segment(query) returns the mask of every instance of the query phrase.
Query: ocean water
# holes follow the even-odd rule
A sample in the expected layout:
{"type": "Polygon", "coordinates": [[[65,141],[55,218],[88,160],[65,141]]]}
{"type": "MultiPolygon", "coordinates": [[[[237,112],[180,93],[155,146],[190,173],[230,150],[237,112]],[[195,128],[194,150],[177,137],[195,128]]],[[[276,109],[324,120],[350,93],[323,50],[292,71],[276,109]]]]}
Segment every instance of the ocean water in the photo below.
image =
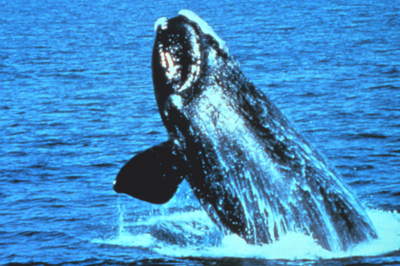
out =
{"type": "Polygon", "coordinates": [[[400,265],[400,2],[396,0],[315,1],[204,1],[96,1],[82,0],[4,1],[0,0],[0,265],[257,265],[400,265]],[[186,182],[182,184],[174,198],[165,205],[153,205],[113,192],[112,183],[121,166],[138,152],[166,140],[167,135],[160,118],[154,97],[151,74],[151,54],[154,37],[153,25],[159,16],[173,17],[182,9],[190,9],[204,19],[227,44],[240,63],[243,71],[254,84],[265,92],[304,136],[329,158],[365,207],[379,234],[378,240],[362,244],[346,252],[329,252],[316,245],[312,238],[301,235],[288,235],[272,245],[252,246],[235,236],[223,236],[201,208],[186,182]]]}

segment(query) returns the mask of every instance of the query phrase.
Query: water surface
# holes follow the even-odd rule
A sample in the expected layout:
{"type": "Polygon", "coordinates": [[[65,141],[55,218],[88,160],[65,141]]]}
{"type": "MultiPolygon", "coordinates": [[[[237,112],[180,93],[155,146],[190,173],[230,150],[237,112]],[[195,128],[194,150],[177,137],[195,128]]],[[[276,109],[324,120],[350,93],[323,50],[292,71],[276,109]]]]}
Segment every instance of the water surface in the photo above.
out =
{"type": "Polygon", "coordinates": [[[305,265],[400,264],[400,173],[400,35],[400,10],[398,1],[281,1],[223,1],[219,2],[197,1],[195,5],[185,1],[36,1],[18,1],[0,1],[0,164],[0,239],[0,264],[19,263],[53,264],[114,265],[305,265]],[[204,19],[228,45],[242,66],[242,70],[259,88],[263,90],[305,136],[339,169],[344,179],[367,209],[380,234],[380,239],[342,254],[328,252],[318,247],[310,238],[294,234],[270,246],[249,246],[233,236],[223,237],[213,225],[194,197],[187,183],[182,184],[176,196],[166,205],[153,205],[113,192],[112,182],[122,165],[138,152],[166,140],[167,135],[160,119],[154,96],[151,75],[151,52],[154,39],[153,24],[159,16],[173,17],[183,8],[191,9],[204,19]]]}

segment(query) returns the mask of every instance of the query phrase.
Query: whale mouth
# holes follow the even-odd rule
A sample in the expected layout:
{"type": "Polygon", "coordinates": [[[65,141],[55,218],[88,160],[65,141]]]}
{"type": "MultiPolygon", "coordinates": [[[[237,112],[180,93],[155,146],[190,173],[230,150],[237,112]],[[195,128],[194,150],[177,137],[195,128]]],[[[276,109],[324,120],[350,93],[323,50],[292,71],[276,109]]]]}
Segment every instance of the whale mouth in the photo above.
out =
{"type": "Polygon", "coordinates": [[[154,48],[154,56],[157,56],[158,66],[164,72],[167,85],[171,85],[174,93],[179,93],[184,91],[193,86],[193,85],[199,78],[201,66],[201,50],[199,33],[195,27],[195,24],[182,15],[169,20],[164,17],[159,18],[156,22],[154,27],[156,31],[156,42],[154,48]]]}

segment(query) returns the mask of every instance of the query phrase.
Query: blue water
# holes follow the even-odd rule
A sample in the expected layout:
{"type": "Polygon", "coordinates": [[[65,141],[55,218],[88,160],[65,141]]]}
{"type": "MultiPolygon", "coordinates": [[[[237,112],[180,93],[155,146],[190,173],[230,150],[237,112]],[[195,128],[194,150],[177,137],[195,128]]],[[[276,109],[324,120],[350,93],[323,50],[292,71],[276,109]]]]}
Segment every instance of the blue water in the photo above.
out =
{"type": "Polygon", "coordinates": [[[4,1],[0,0],[0,264],[17,263],[43,265],[127,265],[361,265],[400,265],[400,189],[400,2],[396,0],[308,1],[205,1],[116,1],[4,1]],[[187,183],[183,183],[174,198],[165,205],[153,205],[113,192],[112,182],[122,165],[138,152],[166,140],[167,135],[160,119],[153,92],[151,73],[151,54],[154,37],[153,24],[159,16],[173,17],[183,8],[191,9],[204,19],[227,44],[242,66],[243,73],[264,91],[294,124],[342,173],[343,178],[366,208],[381,238],[373,243],[366,243],[346,253],[331,253],[320,248],[309,238],[300,235],[290,236],[273,245],[249,246],[233,236],[223,237],[209,219],[193,195],[187,183]]]}

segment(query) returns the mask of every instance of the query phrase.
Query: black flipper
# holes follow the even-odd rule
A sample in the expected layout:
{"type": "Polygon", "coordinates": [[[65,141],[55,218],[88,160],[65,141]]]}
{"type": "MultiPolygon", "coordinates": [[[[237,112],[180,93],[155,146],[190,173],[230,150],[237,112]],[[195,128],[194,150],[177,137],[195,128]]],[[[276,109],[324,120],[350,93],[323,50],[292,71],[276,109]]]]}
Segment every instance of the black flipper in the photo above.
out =
{"type": "Polygon", "coordinates": [[[171,140],[143,151],[135,156],[123,166],[114,182],[114,190],[118,193],[124,193],[141,200],[156,204],[162,204],[168,202],[176,192],[178,186],[186,175],[186,164],[182,158],[173,151],[173,144],[171,140]]]}

